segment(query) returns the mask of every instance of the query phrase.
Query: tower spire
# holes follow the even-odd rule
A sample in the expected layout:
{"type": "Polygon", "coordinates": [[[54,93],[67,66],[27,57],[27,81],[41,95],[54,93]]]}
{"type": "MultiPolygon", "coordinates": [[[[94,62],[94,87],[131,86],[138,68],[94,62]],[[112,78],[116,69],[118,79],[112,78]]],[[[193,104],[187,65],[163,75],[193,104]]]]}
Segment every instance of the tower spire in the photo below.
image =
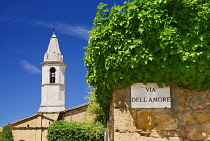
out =
{"type": "Polygon", "coordinates": [[[44,61],[63,61],[63,55],[61,55],[60,48],[59,49],[58,39],[53,31],[53,34],[50,40],[50,42],[48,48],[48,49],[44,56],[44,61]]]}

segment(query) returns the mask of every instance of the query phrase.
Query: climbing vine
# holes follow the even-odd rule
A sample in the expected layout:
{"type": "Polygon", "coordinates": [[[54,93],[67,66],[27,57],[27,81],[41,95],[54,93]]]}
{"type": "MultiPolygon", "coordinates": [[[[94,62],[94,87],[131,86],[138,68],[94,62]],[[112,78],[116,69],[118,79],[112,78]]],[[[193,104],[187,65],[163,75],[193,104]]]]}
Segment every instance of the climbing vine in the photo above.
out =
{"type": "MultiPolygon", "coordinates": [[[[209,89],[210,85],[210,19],[210,0],[136,0],[131,2],[125,2],[123,6],[114,5],[112,8],[106,8],[107,5],[102,3],[97,7],[98,11],[94,20],[94,25],[90,33],[89,45],[86,47],[85,60],[85,64],[87,67],[87,79],[89,84],[95,88],[95,97],[97,102],[102,110],[107,115],[112,91],[116,87],[121,87],[139,82],[146,84],[149,82],[157,82],[160,88],[163,81],[168,87],[172,81],[181,86],[191,89],[209,89]]],[[[108,117],[104,116],[104,121],[108,117]]]]}

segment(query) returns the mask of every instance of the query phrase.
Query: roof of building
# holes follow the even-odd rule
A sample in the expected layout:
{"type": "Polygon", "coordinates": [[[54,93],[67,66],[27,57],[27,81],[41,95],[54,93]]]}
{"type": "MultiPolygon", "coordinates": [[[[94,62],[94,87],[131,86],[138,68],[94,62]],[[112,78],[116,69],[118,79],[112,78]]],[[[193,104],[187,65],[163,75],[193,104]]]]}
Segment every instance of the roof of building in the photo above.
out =
{"type": "Polygon", "coordinates": [[[87,103],[83,104],[70,108],[60,112],[57,120],[61,120],[64,114],[64,113],[74,110],[84,107],[88,106],[90,103],[87,103]]]}
{"type": "Polygon", "coordinates": [[[28,120],[34,119],[35,118],[39,116],[41,116],[51,121],[55,121],[54,120],[43,115],[39,113],[34,115],[33,115],[29,117],[19,120],[10,124],[11,126],[15,126],[19,124],[28,120]]]}
{"type": "MultiPolygon", "coordinates": [[[[33,115],[23,119],[17,121],[10,124],[11,126],[15,126],[28,120],[34,119],[35,118],[39,116],[41,116],[51,121],[55,121],[54,120],[47,117],[40,113],[33,115]]],[[[65,110],[60,112],[58,116],[57,120],[61,120],[64,114],[65,113],[70,111],[77,110],[77,109],[85,107],[89,105],[91,103],[85,103],[80,105],[79,105],[65,110]]],[[[2,129],[2,127],[0,127],[0,132],[2,129]]]]}
{"type": "Polygon", "coordinates": [[[62,113],[66,112],[80,108],[84,107],[89,105],[89,103],[84,103],[86,104],[83,104],[70,108],[60,112],[62,112],[62,113]]]}

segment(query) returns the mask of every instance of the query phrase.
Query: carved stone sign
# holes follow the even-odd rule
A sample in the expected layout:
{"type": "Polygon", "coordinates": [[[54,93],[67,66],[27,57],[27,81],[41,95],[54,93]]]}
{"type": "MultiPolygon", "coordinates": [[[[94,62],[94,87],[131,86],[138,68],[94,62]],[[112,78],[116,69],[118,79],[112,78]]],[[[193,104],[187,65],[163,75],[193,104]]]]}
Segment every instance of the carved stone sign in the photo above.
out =
{"type": "Polygon", "coordinates": [[[159,88],[157,84],[152,82],[153,83],[147,83],[149,84],[145,85],[142,83],[136,83],[131,86],[131,108],[171,108],[171,102],[170,91],[170,87],[166,87],[165,84],[163,88],[159,88]]]}

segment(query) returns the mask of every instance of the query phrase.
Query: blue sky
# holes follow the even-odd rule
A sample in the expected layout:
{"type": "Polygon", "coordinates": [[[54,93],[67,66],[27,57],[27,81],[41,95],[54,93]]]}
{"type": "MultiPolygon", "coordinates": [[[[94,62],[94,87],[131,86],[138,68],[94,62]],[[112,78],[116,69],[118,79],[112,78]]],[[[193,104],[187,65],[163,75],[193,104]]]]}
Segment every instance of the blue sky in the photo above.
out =
{"type": "Polygon", "coordinates": [[[64,57],[64,62],[68,64],[66,71],[66,108],[70,108],[88,102],[85,98],[89,90],[86,81],[86,69],[83,58],[85,52],[84,47],[88,45],[88,40],[89,36],[88,31],[92,29],[93,20],[96,14],[96,8],[100,2],[105,3],[112,7],[115,3],[119,5],[123,4],[125,0],[58,0],[1,0],[0,11],[0,67],[1,65],[0,74],[0,127],[10,122],[14,122],[35,114],[39,108],[41,100],[41,67],[40,65],[43,61],[44,54],[47,50],[50,38],[52,35],[52,30],[54,23],[56,26],[56,34],[58,38],[61,52],[64,57]]]}

